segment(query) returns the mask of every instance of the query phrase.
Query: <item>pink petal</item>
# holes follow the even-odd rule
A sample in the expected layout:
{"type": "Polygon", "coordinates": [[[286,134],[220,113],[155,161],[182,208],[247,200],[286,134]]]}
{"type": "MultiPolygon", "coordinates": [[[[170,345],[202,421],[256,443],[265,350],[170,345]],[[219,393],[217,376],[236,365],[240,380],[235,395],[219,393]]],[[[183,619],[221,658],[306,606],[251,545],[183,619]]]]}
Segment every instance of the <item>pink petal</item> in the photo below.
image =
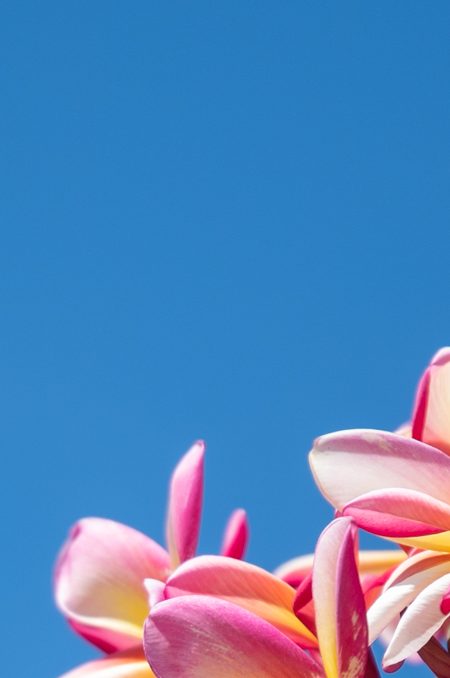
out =
{"type": "Polygon", "coordinates": [[[369,648],[368,652],[368,656],[366,668],[364,675],[364,678],[380,678],[380,676],[377,665],[375,659],[371,650],[369,648]]]}
{"type": "Polygon", "coordinates": [[[150,668],[144,654],[142,646],[129,650],[111,655],[109,657],[89,662],[78,667],[59,678],[83,678],[91,676],[94,678],[151,678],[155,675],[150,668]]]}
{"type": "Polygon", "coordinates": [[[245,562],[222,556],[200,556],[184,563],[168,578],[165,593],[166,599],[185,595],[198,594],[213,596],[230,601],[250,611],[271,623],[297,642],[305,646],[318,646],[314,636],[296,617],[293,611],[295,592],[291,587],[263,569],[245,562]]]}
{"type": "Polygon", "coordinates": [[[203,475],[205,446],[202,441],[197,441],[182,458],[175,469],[171,480],[170,487],[166,536],[173,567],[195,555],[198,541],[201,517],[203,490],[203,475]]]}
{"type": "Polygon", "coordinates": [[[395,620],[398,616],[425,588],[445,574],[449,572],[450,564],[450,554],[444,555],[428,551],[419,553],[411,557],[394,570],[381,595],[368,610],[369,642],[372,643],[391,622],[395,620]]]}
{"type": "Polygon", "coordinates": [[[246,513],[243,509],[236,509],[231,515],[227,524],[221,550],[221,555],[238,559],[243,558],[248,543],[249,531],[246,513]]]}
{"type": "Polygon", "coordinates": [[[397,664],[422,648],[440,628],[449,615],[441,614],[440,603],[442,597],[450,585],[450,572],[434,581],[417,596],[405,611],[401,618],[388,648],[384,656],[383,665],[387,667],[397,664]]]}
{"type": "Polygon", "coordinates": [[[301,584],[297,587],[293,604],[293,608],[294,612],[297,616],[301,609],[310,604],[313,599],[312,584],[312,573],[306,577],[302,580],[301,584]]]}
{"type": "Polygon", "coordinates": [[[59,554],[55,570],[55,597],[58,606],[74,629],[89,641],[108,652],[133,646],[142,635],[142,627],[148,612],[147,596],[143,583],[146,577],[164,579],[167,575],[169,566],[168,555],[159,545],[138,531],[116,522],[98,518],[87,518],[80,521],[73,527],[66,543],[59,554]]]}
{"type": "Polygon", "coordinates": [[[316,624],[320,650],[326,674],[330,678],[363,678],[367,663],[367,630],[365,606],[354,555],[355,547],[352,520],[345,518],[337,518],[322,533],[317,543],[313,569],[313,595],[316,613],[316,624]]]}
{"type": "Polygon", "coordinates": [[[147,658],[156,675],[161,678],[285,678],[323,678],[323,672],[308,655],[270,624],[245,610],[229,602],[205,596],[187,596],[162,602],[153,609],[145,625],[144,646],[147,658]]]}
{"type": "Polygon", "coordinates": [[[308,554],[294,558],[281,565],[274,571],[274,575],[281,579],[296,589],[302,581],[309,575],[311,574],[314,554],[308,554]]]}
{"type": "MultiPolygon", "coordinates": [[[[296,616],[311,632],[315,637],[317,636],[314,604],[312,590],[312,574],[311,574],[303,580],[297,589],[293,604],[293,611],[296,616]]],[[[309,651],[316,652],[320,657],[320,652],[316,647],[309,651]]]]}
{"type": "Polygon", "coordinates": [[[433,534],[450,529],[450,505],[419,492],[394,488],[386,490],[376,490],[360,496],[346,505],[342,511],[343,515],[351,516],[360,527],[377,535],[391,537],[408,537],[433,534]]]}
{"type": "Polygon", "coordinates": [[[444,614],[448,614],[450,611],[450,587],[443,595],[441,601],[441,612],[444,614]]]}
{"type": "Polygon", "coordinates": [[[448,504],[450,481],[450,458],[440,451],[423,443],[387,432],[370,430],[353,430],[329,434],[317,439],[310,455],[311,468],[317,484],[324,495],[336,509],[342,510],[344,506],[359,496],[372,491],[390,488],[407,489],[423,493],[448,504]]]}
{"type": "Polygon", "coordinates": [[[443,348],[436,354],[424,374],[418,386],[413,415],[413,426],[412,431],[413,437],[443,450],[448,454],[450,453],[450,423],[448,414],[450,406],[450,348],[443,348]]]}
{"type": "Polygon", "coordinates": [[[144,579],[144,585],[148,594],[149,608],[150,609],[155,605],[165,599],[165,583],[155,579],[144,579]]]}

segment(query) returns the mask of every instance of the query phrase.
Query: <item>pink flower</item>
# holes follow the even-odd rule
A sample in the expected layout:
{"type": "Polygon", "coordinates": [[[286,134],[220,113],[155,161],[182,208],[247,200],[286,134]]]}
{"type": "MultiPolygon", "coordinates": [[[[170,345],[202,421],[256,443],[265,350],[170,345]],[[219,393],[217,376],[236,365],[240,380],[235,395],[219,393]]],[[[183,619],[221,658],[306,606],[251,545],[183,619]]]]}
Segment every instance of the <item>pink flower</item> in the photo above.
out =
{"type": "MultiPolygon", "coordinates": [[[[397,625],[384,657],[384,666],[394,668],[410,655],[420,650],[443,626],[450,614],[450,349],[442,349],[433,359],[419,383],[413,414],[411,428],[413,439],[387,432],[367,430],[344,431],[324,436],[317,440],[310,455],[312,472],[321,491],[341,515],[351,516],[359,526],[373,533],[414,549],[407,561],[400,565],[385,585],[383,593],[370,609],[368,615],[371,641],[404,611],[397,625]]],[[[433,645],[433,652],[428,652],[428,664],[438,653],[440,662],[448,661],[448,656],[433,645]]]]}
{"type": "Polygon", "coordinates": [[[148,660],[157,678],[253,678],[360,678],[378,675],[368,651],[365,607],[354,556],[354,531],[351,519],[341,518],[334,521],[323,532],[317,545],[312,576],[312,592],[314,596],[316,637],[295,615],[296,595],[293,589],[273,575],[255,566],[218,557],[197,558],[183,565],[170,577],[160,593],[159,601],[152,609],[145,625],[144,646],[148,660]]]}
{"type": "MultiPolygon", "coordinates": [[[[201,516],[203,488],[204,444],[198,441],[183,457],[173,473],[170,485],[166,533],[169,552],[145,535],[123,524],[100,518],[85,518],[74,526],[58,557],[55,570],[55,597],[58,606],[76,632],[105,652],[106,657],[86,664],[66,674],[65,678],[79,678],[90,675],[105,678],[148,678],[153,675],[145,659],[142,646],[143,625],[149,610],[149,599],[144,580],[148,578],[163,582],[179,564],[194,556],[197,546],[201,516]]],[[[248,533],[245,511],[239,510],[232,515],[227,528],[222,549],[225,555],[240,558],[244,554],[248,533]]]]}

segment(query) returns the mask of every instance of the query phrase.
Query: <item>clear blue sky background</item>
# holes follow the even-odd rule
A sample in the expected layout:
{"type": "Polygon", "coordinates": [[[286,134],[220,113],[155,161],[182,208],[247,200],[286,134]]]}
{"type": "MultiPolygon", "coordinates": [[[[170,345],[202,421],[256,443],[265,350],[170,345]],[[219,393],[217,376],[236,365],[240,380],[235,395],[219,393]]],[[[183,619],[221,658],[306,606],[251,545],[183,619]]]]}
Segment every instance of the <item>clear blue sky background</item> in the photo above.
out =
{"type": "Polygon", "coordinates": [[[35,2],[6,0],[0,10],[1,110],[1,299],[0,370],[3,544],[2,554],[3,676],[52,678],[95,654],[71,633],[52,605],[51,572],[56,553],[71,523],[83,515],[105,515],[133,525],[162,540],[168,476],[177,459],[197,436],[208,442],[206,496],[201,551],[217,550],[227,513],[235,506],[247,507],[252,525],[251,559],[270,568],[291,556],[310,551],[331,513],[313,485],[305,459],[313,436],[336,429],[358,426],[394,428],[409,416],[416,379],[433,351],[450,341],[449,206],[449,50],[450,6],[447,1],[347,2],[298,1],[154,2],[35,2]]]}

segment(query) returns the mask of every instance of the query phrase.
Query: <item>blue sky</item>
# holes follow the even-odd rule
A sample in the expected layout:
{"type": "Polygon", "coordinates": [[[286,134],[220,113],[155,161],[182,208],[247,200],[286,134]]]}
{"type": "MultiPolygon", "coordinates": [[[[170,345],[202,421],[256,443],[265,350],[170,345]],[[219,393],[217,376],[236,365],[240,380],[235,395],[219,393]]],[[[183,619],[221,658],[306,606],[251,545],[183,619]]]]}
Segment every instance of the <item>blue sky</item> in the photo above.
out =
{"type": "Polygon", "coordinates": [[[174,463],[195,438],[204,437],[208,444],[205,507],[201,551],[217,550],[226,516],[236,506],[247,507],[252,527],[250,559],[267,567],[309,550],[332,513],[313,485],[305,458],[314,437],[327,431],[358,426],[392,429],[409,417],[416,380],[434,350],[450,342],[449,253],[449,4],[445,2],[241,2],[17,2],[5,1],[0,11],[2,110],[1,140],[0,355],[3,466],[1,499],[6,547],[2,561],[3,607],[6,612],[6,674],[20,678],[57,676],[94,653],[71,633],[52,605],[50,570],[71,522],[84,515],[101,515],[124,521],[162,540],[167,481],[174,463]]]}

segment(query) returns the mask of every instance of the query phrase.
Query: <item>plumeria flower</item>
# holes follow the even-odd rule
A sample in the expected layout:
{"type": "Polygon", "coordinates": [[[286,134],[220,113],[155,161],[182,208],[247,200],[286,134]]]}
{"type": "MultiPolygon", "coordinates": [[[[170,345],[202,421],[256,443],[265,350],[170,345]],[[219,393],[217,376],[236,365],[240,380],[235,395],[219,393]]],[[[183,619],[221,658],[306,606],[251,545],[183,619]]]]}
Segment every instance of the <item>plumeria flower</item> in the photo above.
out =
{"type": "MultiPolygon", "coordinates": [[[[419,651],[444,626],[450,615],[450,349],[442,349],[434,358],[419,383],[411,425],[411,438],[382,431],[364,430],[344,431],[323,436],[316,441],[310,456],[312,472],[321,491],[341,515],[351,516],[359,526],[370,532],[397,542],[410,550],[410,557],[399,566],[385,585],[383,593],[368,612],[371,641],[404,611],[397,625],[384,657],[384,667],[393,669],[413,653],[419,651]]],[[[440,652],[432,642],[433,656],[440,652]]],[[[428,661],[431,653],[427,650],[428,661]]]]}
{"type": "Polygon", "coordinates": [[[364,601],[355,560],[355,535],[351,518],[338,518],[326,528],[318,541],[312,573],[312,591],[315,608],[315,634],[308,633],[294,614],[296,593],[289,585],[260,568],[225,558],[196,558],[181,566],[156,593],[159,599],[152,609],[145,625],[144,636],[145,654],[157,678],[366,678],[379,675],[368,650],[368,636],[364,601]]]}
{"type": "MultiPolygon", "coordinates": [[[[100,518],[85,518],[75,525],[59,555],[55,570],[55,597],[58,606],[74,630],[105,653],[105,658],[89,662],[66,674],[64,678],[79,678],[90,676],[98,678],[149,678],[153,675],[145,658],[142,645],[143,625],[149,611],[149,597],[143,580],[150,578],[163,582],[182,563],[193,557],[197,546],[201,516],[203,489],[204,444],[198,441],[183,457],[173,473],[170,485],[166,531],[168,550],[137,530],[117,522],[100,518]]],[[[246,546],[248,531],[245,511],[237,510],[232,515],[228,523],[221,552],[232,559],[242,557],[246,546]]]]}

